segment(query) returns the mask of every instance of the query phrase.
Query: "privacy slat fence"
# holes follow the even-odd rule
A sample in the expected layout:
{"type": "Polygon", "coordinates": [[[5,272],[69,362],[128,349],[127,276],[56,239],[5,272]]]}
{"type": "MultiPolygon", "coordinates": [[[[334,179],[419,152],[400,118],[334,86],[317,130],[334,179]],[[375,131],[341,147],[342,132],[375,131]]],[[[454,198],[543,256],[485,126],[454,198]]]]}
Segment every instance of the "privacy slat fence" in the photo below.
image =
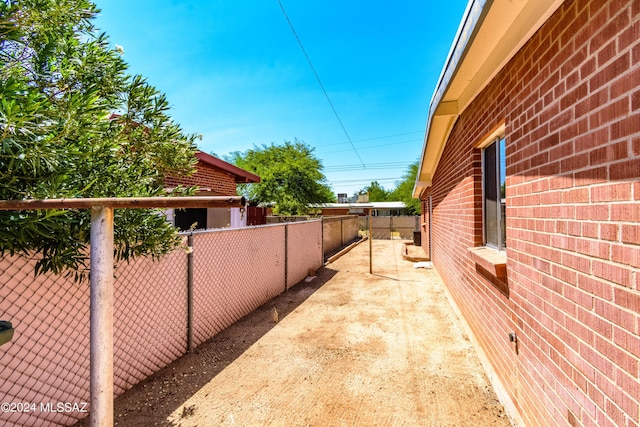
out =
{"type": "MultiPolygon", "coordinates": [[[[67,426],[88,415],[89,383],[89,285],[54,275],[33,276],[34,262],[18,256],[5,256],[0,261],[0,319],[11,321],[15,328],[14,339],[1,347],[0,403],[11,403],[0,412],[0,426],[67,426]],[[58,402],[74,406],[57,406],[58,402]]],[[[323,223],[319,220],[305,222],[193,233],[193,308],[194,344],[198,345],[280,293],[304,279],[310,269],[316,270],[323,264],[323,223]]],[[[114,393],[118,395],[185,353],[187,348],[188,249],[176,251],[157,261],[141,259],[119,265],[115,270],[114,351],[114,393]]]]}
{"type": "Polygon", "coordinates": [[[342,247],[354,241],[358,238],[358,217],[354,215],[348,216],[323,217],[323,244],[325,257],[329,256],[337,252],[342,247]]]}
{"type": "MultiPolygon", "coordinates": [[[[373,216],[371,219],[371,226],[373,239],[383,239],[381,240],[395,239],[412,240],[414,231],[419,231],[419,216],[373,216]]],[[[367,234],[369,229],[369,217],[360,217],[359,222],[359,229],[367,234]]]]}

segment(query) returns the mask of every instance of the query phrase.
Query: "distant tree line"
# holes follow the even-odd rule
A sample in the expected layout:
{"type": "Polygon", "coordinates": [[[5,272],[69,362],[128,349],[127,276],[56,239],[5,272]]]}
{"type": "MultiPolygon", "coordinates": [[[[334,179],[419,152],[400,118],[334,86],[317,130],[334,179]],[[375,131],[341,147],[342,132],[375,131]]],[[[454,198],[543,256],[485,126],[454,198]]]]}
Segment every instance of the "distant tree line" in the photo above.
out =
{"type": "Polygon", "coordinates": [[[368,194],[370,202],[403,201],[407,209],[407,214],[412,215],[420,214],[420,200],[413,198],[413,191],[419,167],[419,161],[417,160],[410,165],[403,175],[402,180],[396,183],[396,187],[391,190],[387,190],[381,185],[377,181],[373,181],[367,186],[358,191],[357,194],[368,194]]]}

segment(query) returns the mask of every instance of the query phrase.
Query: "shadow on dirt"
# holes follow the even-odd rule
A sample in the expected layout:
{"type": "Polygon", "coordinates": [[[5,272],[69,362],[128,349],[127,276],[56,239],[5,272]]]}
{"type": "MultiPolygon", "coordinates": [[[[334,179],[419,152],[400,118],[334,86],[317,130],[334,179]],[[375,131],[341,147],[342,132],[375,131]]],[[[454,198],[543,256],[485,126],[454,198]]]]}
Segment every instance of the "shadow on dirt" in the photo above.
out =
{"type": "MultiPolygon", "coordinates": [[[[316,277],[308,283],[303,281],[263,305],[196,348],[193,353],[187,354],[141,382],[115,399],[114,406],[114,426],[168,426],[175,425],[166,419],[195,393],[232,363],[263,336],[331,279],[338,271],[325,267],[318,270],[316,277]]],[[[74,425],[81,427],[89,426],[89,416],[74,425]]],[[[183,417],[188,417],[190,408],[183,407],[183,417]]]]}

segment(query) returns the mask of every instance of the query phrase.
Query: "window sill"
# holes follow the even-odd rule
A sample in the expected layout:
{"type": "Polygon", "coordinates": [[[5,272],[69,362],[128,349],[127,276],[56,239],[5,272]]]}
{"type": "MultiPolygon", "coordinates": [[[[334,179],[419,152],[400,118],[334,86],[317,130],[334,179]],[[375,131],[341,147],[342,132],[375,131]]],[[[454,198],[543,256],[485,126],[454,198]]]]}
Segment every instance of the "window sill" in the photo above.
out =
{"type": "Polygon", "coordinates": [[[507,278],[507,257],[505,252],[486,247],[473,247],[468,249],[468,253],[473,261],[492,275],[503,280],[507,278]]]}

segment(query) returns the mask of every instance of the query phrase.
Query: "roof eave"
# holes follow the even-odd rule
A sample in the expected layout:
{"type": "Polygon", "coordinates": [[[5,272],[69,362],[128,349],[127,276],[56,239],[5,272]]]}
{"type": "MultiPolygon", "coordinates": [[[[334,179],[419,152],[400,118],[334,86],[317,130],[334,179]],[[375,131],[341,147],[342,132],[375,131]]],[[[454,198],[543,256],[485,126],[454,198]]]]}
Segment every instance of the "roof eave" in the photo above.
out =
{"type": "Polygon", "coordinates": [[[202,162],[206,164],[222,170],[227,173],[233,176],[235,183],[256,183],[260,182],[260,177],[254,174],[206,153],[201,151],[196,151],[196,157],[202,162]]]}
{"type": "Polygon", "coordinates": [[[564,0],[522,0],[515,2],[511,0],[470,0],[467,7],[432,98],[430,105],[423,147],[413,196],[417,198],[431,185],[432,179],[448,138],[458,117],[482,90],[546,21],[557,8],[562,4],[564,0]]]}

